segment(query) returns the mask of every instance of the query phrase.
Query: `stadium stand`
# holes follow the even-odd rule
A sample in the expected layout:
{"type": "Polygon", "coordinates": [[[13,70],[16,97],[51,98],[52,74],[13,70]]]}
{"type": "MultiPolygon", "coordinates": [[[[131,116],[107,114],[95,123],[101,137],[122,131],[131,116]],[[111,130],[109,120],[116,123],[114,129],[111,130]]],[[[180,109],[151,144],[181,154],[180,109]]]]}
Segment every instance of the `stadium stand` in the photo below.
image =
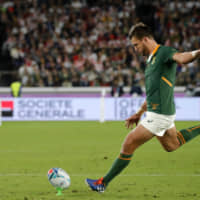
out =
{"type": "MultiPolygon", "coordinates": [[[[113,84],[123,86],[133,86],[142,87],[144,84],[144,76],[145,62],[143,58],[136,55],[127,38],[128,31],[133,24],[141,20],[151,26],[155,34],[156,39],[162,44],[173,46],[181,51],[200,48],[200,0],[196,1],[164,0],[156,0],[151,3],[149,1],[117,0],[116,1],[108,0],[95,1],[89,0],[26,0],[28,1],[18,0],[14,1],[2,0],[0,4],[1,9],[0,16],[1,40],[0,42],[2,51],[1,68],[1,76],[7,72],[10,76],[6,78],[7,82],[0,84],[9,85],[12,81],[12,76],[18,74],[22,82],[23,86],[42,87],[47,86],[59,86],[72,87],[81,86],[85,87],[92,86],[112,86],[113,84]],[[3,58],[8,61],[2,63],[3,58]]],[[[185,66],[178,66],[177,71],[177,86],[190,86],[194,87],[200,85],[200,63],[197,61],[185,66]]]]}

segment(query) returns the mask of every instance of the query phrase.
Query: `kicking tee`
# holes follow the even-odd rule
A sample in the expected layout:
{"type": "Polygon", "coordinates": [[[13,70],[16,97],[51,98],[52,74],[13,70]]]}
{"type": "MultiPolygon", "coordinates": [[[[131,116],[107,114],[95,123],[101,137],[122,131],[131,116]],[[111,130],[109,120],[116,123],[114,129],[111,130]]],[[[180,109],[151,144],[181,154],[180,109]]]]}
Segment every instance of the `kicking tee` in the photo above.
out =
{"type": "Polygon", "coordinates": [[[174,53],[177,52],[174,48],[165,46],[162,46],[158,45],[153,52],[149,57],[147,61],[147,65],[145,71],[145,81],[146,93],[147,107],[147,111],[154,112],[160,114],[171,115],[175,114],[174,92],[174,88],[176,73],[176,68],[177,64],[176,63],[172,58],[174,53]]]}

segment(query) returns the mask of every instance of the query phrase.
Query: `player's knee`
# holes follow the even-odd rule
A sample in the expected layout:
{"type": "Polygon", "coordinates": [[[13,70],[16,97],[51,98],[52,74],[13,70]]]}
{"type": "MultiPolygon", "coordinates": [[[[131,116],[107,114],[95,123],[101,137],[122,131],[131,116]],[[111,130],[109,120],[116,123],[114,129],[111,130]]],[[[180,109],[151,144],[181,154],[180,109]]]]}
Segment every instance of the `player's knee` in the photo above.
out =
{"type": "Polygon", "coordinates": [[[170,148],[166,148],[164,149],[168,152],[173,152],[175,150],[170,148]]]}
{"type": "Polygon", "coordinates": [[[176,150],[176,149],[178,149],[173,146],[167,146],[169,145],[165,146],[164,147],[165,151],[170,152],[172,152],[176,150]]]}
{"type": "Polygon", "coordinates": [[[127,141],[126,139],[122,145],[122,149],[121,152],[126,154],[130,154],[134,153],[134,152],[138,146],[138,145],[134,143],[136,142],[131,141],[127,139],[127,141]]]}

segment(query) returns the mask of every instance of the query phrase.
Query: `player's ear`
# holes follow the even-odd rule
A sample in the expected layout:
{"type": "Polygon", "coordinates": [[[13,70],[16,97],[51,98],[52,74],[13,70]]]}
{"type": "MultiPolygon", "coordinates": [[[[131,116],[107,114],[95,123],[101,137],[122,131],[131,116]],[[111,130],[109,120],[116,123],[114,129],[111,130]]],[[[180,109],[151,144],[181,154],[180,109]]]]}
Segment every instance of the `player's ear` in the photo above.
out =
{"type": "Polygon", "coordinates": [[[148,37],[143,37],[142,41],[143,40],[145,42],[149,41],[148,40],[148,37]]]}

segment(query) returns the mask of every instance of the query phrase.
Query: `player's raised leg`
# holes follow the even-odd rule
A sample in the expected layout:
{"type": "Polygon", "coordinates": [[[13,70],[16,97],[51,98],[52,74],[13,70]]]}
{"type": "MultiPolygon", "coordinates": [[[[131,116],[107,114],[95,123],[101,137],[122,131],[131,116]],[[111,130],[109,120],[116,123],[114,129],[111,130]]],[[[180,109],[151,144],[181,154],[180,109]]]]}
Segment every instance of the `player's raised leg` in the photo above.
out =
{"type": "Polygon", "coordinates": [[[180,141],[181,145],[182,145],[188,142],[197,136],[200,135],[200,125],[195,125],[197,126],[190,127],[186,129],[183,129],[179,131],[177,131],[177,135],[180,141]]]}
{"type": "Polygon", "coordinates": [[[175,125],[174,127],[170,129],[165,132],[164,136],[160,137],[157,136],[158,139],[166,151],[170,152],[175,150],[184,144],[188,142],[197,136],[200,135],[200,125],[199,125],[188,128],[180,130],[181,131],[176,130],[175,125]]]}
{"type": "Polygon", "coordinates": [[[166,151],[171,152],[175,150],[180,147],[180,144],[178,136],[177,135],[176,128],[175,126],[171,128],[164,132],[166,133],[164,135],[160,137],[161,136],[157,136],[157,138],[160,142],[163,147],[166,151]]]}
{"type": "Polygon", "coordinates": [[[107,174],[103,177],[97,180],[87,179],[86,178],[86,182],[92,190],[100,192],[103,192],[108,185],[110,181],[120,173],[130,162],[133,154],[136,149],[143,144],[152,138],[154,135],[149,131],[141,125],[139,125],[127,135],[122,146],[122,148],[119,157],[115,160],[107,174]]]}

